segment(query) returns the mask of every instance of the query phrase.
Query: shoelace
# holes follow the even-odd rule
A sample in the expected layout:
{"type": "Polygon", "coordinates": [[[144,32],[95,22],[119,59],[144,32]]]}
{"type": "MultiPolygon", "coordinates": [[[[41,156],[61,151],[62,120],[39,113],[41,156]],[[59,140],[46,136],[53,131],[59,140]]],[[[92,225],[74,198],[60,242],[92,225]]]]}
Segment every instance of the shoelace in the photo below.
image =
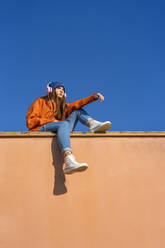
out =
{"type": "Polygon", "coordinates": [[[75,161],[75,156],[73,154],[71,158],[74,160],[72,161],[75,161]]]}
{"type": "MultiPolygon", "coordinates": [[[[73,159],[74,162],[75,160],[75,156],[71,154],[72,156],[71,157],[71,161],[73,159]]],[[[67,157],[66,158],[67,160],[67,157]]]]}

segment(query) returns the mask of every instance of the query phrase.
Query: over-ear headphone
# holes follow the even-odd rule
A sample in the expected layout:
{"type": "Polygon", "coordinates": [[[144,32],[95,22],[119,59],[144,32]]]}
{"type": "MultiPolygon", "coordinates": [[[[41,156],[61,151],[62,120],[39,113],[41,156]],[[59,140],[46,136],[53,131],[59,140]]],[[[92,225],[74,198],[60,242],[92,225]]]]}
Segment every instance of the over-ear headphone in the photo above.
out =
{"type": "Polygon", "coordinates": [[[47,87],[46,85],[46,90],[48,93],[52,93],[53,92],[53,88],[49,86],[51,85],[48,85],[52,82],[48,82],[47,87]]]}
{"type": "MultiPolygon", "coordinates": [[[[53,87],[52,87],[49,85],[53,83],[50,81],[49,81],[46,87],[46,91],[48,94],[53,92],[53,87]]],[[[66,97],[66,93],[64,93],[65,99],[66,97]]]]}

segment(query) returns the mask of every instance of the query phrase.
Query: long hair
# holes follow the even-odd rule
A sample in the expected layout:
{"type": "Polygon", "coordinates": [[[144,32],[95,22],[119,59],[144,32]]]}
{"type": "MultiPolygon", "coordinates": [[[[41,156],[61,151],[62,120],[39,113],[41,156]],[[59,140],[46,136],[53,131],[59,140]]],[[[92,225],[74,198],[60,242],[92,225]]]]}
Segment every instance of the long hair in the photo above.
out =
{"type": "Polygon", "coordinates": [[[56,110],[54,114],[55,114],[55,118],[57,118],[57,119],[62,121],[65,120],[66,109],[69,109],[67,108],[66,99],[64,95],[62,98],[57,97],[55,89],[52,93],[52,95],[56,103],[56,110]]]}

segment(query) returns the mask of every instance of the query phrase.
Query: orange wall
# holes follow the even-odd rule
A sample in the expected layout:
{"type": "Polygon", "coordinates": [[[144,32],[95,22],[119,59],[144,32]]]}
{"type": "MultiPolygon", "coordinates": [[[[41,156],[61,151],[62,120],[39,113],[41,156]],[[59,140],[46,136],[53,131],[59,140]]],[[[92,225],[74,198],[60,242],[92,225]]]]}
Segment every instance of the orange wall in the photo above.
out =
{"type": "Polygon", "coordinates": [[[89,167],[87,171],[65,176],[62,171],[62,162],[56,142],[56,138],[51,134],[9,134],[0,134],[0,248],[61,248],[65,247],[72,248],[110,247],[115,248],[165,248],[165,133],[113,133],[92,135],[72,134],[71,141],[73,152],[79,162],[88,162],[89,167]]]}

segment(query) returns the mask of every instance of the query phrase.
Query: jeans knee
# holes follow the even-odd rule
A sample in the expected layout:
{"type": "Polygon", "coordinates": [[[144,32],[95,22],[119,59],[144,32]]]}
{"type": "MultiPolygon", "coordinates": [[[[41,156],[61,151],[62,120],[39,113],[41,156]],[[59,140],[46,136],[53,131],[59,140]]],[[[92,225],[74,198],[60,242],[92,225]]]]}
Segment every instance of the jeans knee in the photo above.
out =
{"type": "Polygon", "coordinates": [[[63,121],[60,125],[60,128],[65,129],[69,127],[69,123],[67,121],[63,121]]]}
{"type": "Polygon", "coordinates": [[[72,112],[71,115],[76,115],[76,116],[80,115],[80,114],[85,112],[84,109],[80,108],[81,109],[77,109],[72,112]]]}
{"type": "Polygon", "coordinates": [[[78,115],[76,114],[80,111],[78,110],[73,110],[71,114],[72,115],[78,115]]]}

